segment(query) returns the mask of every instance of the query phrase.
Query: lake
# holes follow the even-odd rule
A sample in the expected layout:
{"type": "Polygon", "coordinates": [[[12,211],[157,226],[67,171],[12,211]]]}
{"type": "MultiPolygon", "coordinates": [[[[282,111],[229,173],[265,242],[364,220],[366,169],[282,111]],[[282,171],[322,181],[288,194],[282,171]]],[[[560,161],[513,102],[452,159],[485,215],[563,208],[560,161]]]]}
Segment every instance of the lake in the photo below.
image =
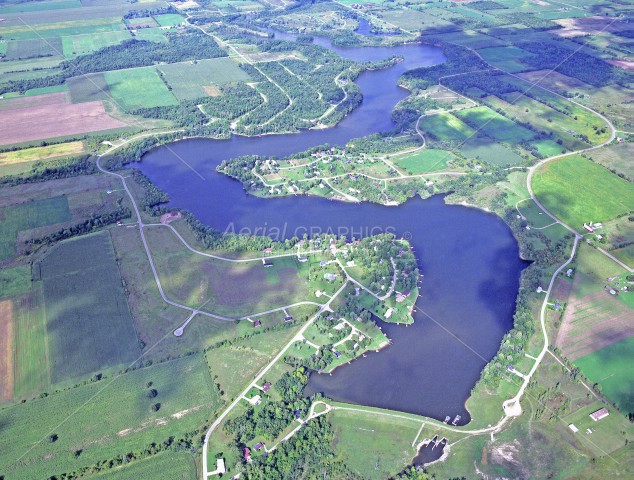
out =
{"type": "Polygon", "coordinates": [[[461,425],[471,419],[464,405],[485,364],[496,354],[501,338],[511,327],[520,274],[526,263],[520,260],[517,244],[509,228],[498,217],[473,208],[446,205],[441,195],[424,200],[415,198],[396,208],[370,204],[350,204],[310,197],[262,199],[246,194],[239,182],[217,173],[214,168],[223,160],[246,154],[284,156],[324,143],[342,145],[353,138],[391,129],[390,111],[408,93],[396,85],[398,78],[405,70],[444,62],[442,51],[432,46],[408,45],[395,47],[335,48],[326,39],[316,39],[317,43],[353,60],[374,61],[401,54],[406,60],[387,69],[362,73],[357,81],[364,95],[363,104],[333,129],[306,131],[296,134],[255,137],[234,137],[229,140],[192,139],[177,142],[150,151],[137,166],[160,188],[168,193],[171,205],[189,210],[202,221],[222,231],[231,231],[279,228],[286,237],[327,230],[350,236],[370,235],[386,230],[410,239],[424,276],[414,324],[409,327],[380,323],[393,344],[378,353],[374,353],[335,370],[332,375],[313,375],[306,393],[319,392],[337,400],[415,413],[441,419],[462,415],[461,425]]]}

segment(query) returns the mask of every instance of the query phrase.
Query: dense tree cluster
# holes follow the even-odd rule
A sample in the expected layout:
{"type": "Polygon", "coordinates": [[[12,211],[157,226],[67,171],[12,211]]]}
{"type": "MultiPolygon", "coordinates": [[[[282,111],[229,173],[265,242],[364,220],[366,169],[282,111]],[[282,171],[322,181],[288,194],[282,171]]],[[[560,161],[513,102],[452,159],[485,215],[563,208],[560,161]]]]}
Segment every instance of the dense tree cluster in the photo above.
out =
{"type": "Polygon", "coordinates": [[[0,185],[8,186],[45,181],[91,174],[97,171],[95,163],[88,154],[84,156],[50,160],[37,162],[31,167],[31,171],[20,174],[0,177],[0,185]]]}
{"type": "Polygon", "coordinates": [[[287,479],[310,480],[320,480],[324,478],[336,480],[361,480],[358,476],[348,469],[340,456],[333,450],[334,436],[331,426],[324,417],[319,417],[310,421],[304,426],[288,441],[282,444],[273,452],[267,456],[263,456],[249,463],[242,477],[248,480],[282,480],[287,479]]]}
{"type": "Polygon", "coordinates": [[[55,232],[45,236],[30,240],[29,244],[37,245],[42,244],[46,244],[50,245],[71,237],[85,234],[104,226],[112,224],[123,219],[131,217],[131,211],[126,207],[120,207],[112,211],[104,214],[92,216],[88,219],[72,226],[63,228],[55,232]]]}
{"type": "Polygon", "coordinates": [[[524,42],[516,46],[535,54],[521,59],[522,63],[526,64],[537,69],[553,69],[560,73],[576,78],[591,85],[599,87],[623,80],[624,76],[618,69],[599,58],[577,50],[572,50],[559,45],[554,42],[524,42]]]}
{"type": "Polygon", "coordinates": [[[294,372],[285,374],[276,384],[274,388],[282,387],[282,401],[275,401],[266,396],[259,405],[250,407],[244,414],[234,419],[226,421],[225,431],[235,435],[235,440],[238,446],[246,445],[257,436],[263,436],[271,441],[275,440],[281,432],[293,422],[298,411],[304,414],[308,412],[311,402],[310,398],[302,398],[302,391],[308,380],[309,376],[305,370],[301,368],[294,372]]]}

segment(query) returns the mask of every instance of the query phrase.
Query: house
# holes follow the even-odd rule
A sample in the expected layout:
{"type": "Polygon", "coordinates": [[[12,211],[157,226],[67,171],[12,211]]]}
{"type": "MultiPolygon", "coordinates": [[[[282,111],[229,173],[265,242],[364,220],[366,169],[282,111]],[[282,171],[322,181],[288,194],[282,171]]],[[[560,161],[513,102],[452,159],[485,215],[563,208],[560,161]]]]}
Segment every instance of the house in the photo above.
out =
{"type": "Polygon", "coordinates": [[[606,408],[602,408],[594,412],[589,415],[592,420],[596,422],[610,415],[606,408]]]}
{"type": "Polygon", "coordinates": [[[324,274],[324,279],[329,280],[327,281],[332,281],[336,280],[337,276],[336,274],[329,273],[325,273],[327,274],[324,274]]]}
{"type": "Polygon", "coordinates": [[[308,258],[306,257],[298,257],[298,261],[302,263],[307,262],[308,260],[308,258]]]}
{"type": "Polygon", "coordinates": [[[243,450],[243,459],[246,461],[250,461],[251,459],[251,452],[249,448],[247,447],[246,446],[243,450]]]}
{"type": "Polygon", "coordinates": [[[271,251],[273,251],[271,247],[266,247],[268,248],[265,248],[263,252],[265,253],[263,254],[269,254],[273,252],[271,251]]]}
{"type": "Polygon", "coordinates": [[[287,323],[292,321],[293,319],[293,317],[291,316],[287,316],[284,318],[284,322],[288,322],[287,323]]]}
{"type": "Polygon", "coordinates": [[[341,353],[336,350],[333,350],[333,352],[336,358],[340,358],[341,357],[341,353]]]}
{"type": "Polygon", "coordinates": [[[253,327],[258,327],[262,325],[260,320],[255,320],[253,325],[255,326],[253,327]]]}
{"type": "Polygon", "coordinates": [[[261,450],[265,445],[261,442],[259,442],[255,444],[254,449],[257,451],[261,450]]]}
{"type": "Polygon", "coordinates": [[[573,273],[573,269],[571,268],[566,271],[566,275],[567,277],[571,277],[573,273]]]}
{"type": "Polygon", "coordinates": [[[256,395],[251,398],[246,400],[252,405],[254,405],[254,406],[259,404],[261,400],[261,396],[260,395],[256,395]]]}
{"type": "Polygon", "coordinates": [[[295,417],[298,421],[300,419],[301,415],[301,410],[299,409],[298,408],[295,412],[295,417]]]}
{"type": "Polygon", "coordinates": [[[569,424],[568,426],[572,431],[573,433],[577,433],[579,431],[577,427],[573,424],[569,424]]]}
{"type": "Polygon", "coordinates": [[[268,382],[265,382],[262,388],[262,389],[265,393],[268,392],[271,386],[271,383],[267,381],[268,382]]]}
{"type": "Polygon", "coordinates": [[[328,261],[322,260],[324,261],[320,261],[320,267],[322,267],[328,265],[329,263],[328,261]]]}
{"type": "Polygon", "coordinates": [[[584,229],[590,233],[594,233],[595,232],[594,228],[590,225],[588,225],[584,223],[583,226],[584,229]]]}

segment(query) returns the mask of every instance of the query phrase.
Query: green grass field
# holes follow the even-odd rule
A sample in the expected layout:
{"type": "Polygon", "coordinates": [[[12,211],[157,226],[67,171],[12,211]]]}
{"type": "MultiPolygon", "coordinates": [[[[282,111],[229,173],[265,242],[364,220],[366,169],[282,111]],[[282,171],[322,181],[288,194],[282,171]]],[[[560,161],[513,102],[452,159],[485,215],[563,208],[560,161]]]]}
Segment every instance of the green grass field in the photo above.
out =
{"type": "Polygon", "coordinates": [[[79,35],[67,36],[61,37],[63,53],[66,58],[73,58],[79,55],[84,55],[105,47],[115,45],[131,38],[130,33],[127,30],[123,31],[114,31],[79,35]]]}
{"type": "Polygon", "coordinates": [[[104,77],[106,82],[112,95],[117,103],[126,110],[132,110],[140,108],[149,108],[159,106],[177,105],[178,101],[163,82],[156,71],[154,67],[137,68],[105,72],[104,77]]]}
{"type": "Polygon", "coordinates": [[[536,140],[531,142],[531,144],[537,151],[540,154],[545,158],[559,154],[563,152],[565,149],[554,141],[545,139],[546,140],[536,140]]]}
{"type": "Polygon", "coordinates": [[[13,300],[15,315],[14,319],[15,325],[15,362],[14,399],[27,398],[35,393],[47,390],[50,385],[50,378],[49,359],[47,345],[47,333],[43,307],[43,297],[41,288],[37,288],[32,292],[21,296],[13,300]]]}
{"type": "Polygon", "coordinates": [[[3,434],[0,438],[0,448],[3,454],[0,460],[0,469],[7,478],[20,479],[47,478],[67,472],[146,447],[152,442],[160,443],[172,436],[176,437],[199,428],[219,405],[218,392],[213,386],[201,355],[193,355],[133,371],[115,378],[108,378],[7,408],[0,411],[3,434]],[[54,432],[59,438],[53,444],[45,437],[54,432]],[[156,398],[148,398],[149,388],[158,390],[156,398]],[[150,406],[160,402],[160,409],[155,413],[150,406]],[[80,456],[74,455],[80,449],[80,456]]]}
{"type": "MultiPolygon", "coordinates": [[[[210,349],[204,354],[214,383],[219,383],[223,400],[230,401],[234,398],[250,383],[260,370],[266,366],[283,346],[287,344],[300,327],[293,327],[259,334],[247,339],[238,341],[232,344],[210,349]]],[[[255,327],[245,321],[250,328],[252,333],[255,327]]]]}
{"type": "Polygon", "coordinates": [[[190,480],[196,477],[197,472],[195,462],[192,454],[185,452],[164,452],[126,465],[109,470],[104,473],[91,477],[100,480],[126,480],[130,479],[141,480],[190,480]]]}
{"type": "Polygon", "coordinates": [[[9,297],[14,295],[28,292],[31,287],[31,273],[29,265],[23,265],[17,267],[0,269],[0,297],[9,297]]]}
{"type": "Polygon", "coordinates": [[[598,383],[601,387],[601,391],[612,401],[616,403],[624,413],[634,412],[634,374],[631,367],[634,362],[634,337],[630,337],[603,348],[590,354],[575,360],[575,364],[580,368],[585,376],[593,383],[598,383]]]}
{"type": "Polygon", "coordinates": [[[260,312],[314,298],[313,293],[309,291],[307,279],[311,262],[300,263],[294,256],[269,260],[273,266],[265,268],[261,261],[237,264],[205,257],[188,251],[176,236],[169,229],[158,227],[146,230],[147,239],[166,293],[171,298],[184,304],[234,318],[260,312]]]}
{"type": "Polygon", "coordinates": [[[55,1],[39,2],[27,2],[11,4],[10,3],[3,5],[0,11],[3,14],[22,13],[48,10],[76,8],[81,7],[81,0],[53,0],[55,1]]]}
{"type": "Polygon", "coordinates": [[[582,231],[583,222],[604,222],[631,211],[634,204],[634,185],[619,177],[603,167],[577,155],[571,155],[545,164],[533,177],[533,188],[536,195],[546,208],[576,230],[582,231]]]}
{"type": "Polygon", "coordinates": [[[220,85],[227,83],[241,81],[246,81],[250,78],[238,65],[236,62],[229,58],[217,58],[200,60],[195,63],[189,62],[174,64],[167,64],[156,67],[163,73],[165,81],[172,87],[172,93],[180,100],[192,99],[206,96],[207,94],[202,87],[220,85]]]}
{"type": "MultiPolygon", "coordinates": [[[[339,453],[345,455],[347,465],[364,478],[375,480],[390,478],[402,470],[406,465],[410,464],[417,452],[412,444],[422,423],[412,420],[387,417],[361,412],[338,410],[329,415],[329,420],[334,427],[335,437],[335,450],[339,453]]],[[[425,439],[425,431],[421,435],[425,439]]]]}
{"type": "Polygon", "coordinates": [[[0,35],[7,39],[15,40],[38,39],[46,38],[47,39],[66,36],[98,33],[125,30],[124,26],[119,18],[93,18],[88,19],[39,24],[37,25],[19,25],[7,27],[0,27],[0,35]]]}
{"type": "Polygon", "coordinates": [[[93,101],[106,100],[110,98],[110,92],[104,73],[95,73],[67,79],[66,82],[72,103],[79,103],[93,101]]]}
{"type": "Polygon", "coordinates": [[[43,285],[46,320],[50,358],[51,382],[55,383],[82,378],[96,371],[116,367],[125,367],[139,356],[138,344],[109,233],[103,232],[96,234],[77,238],[56,245],[38,265],[43,285]]]}
{"type": "Polygon", "coordinates": [[[400,167],[406,170],[409,174],[414,175],[442,170],[448,167],[447,163],[456,158],[451,152],[434,149],[423,149],[415,152],[393,157],[390,160],[400,167]]]}
{"type": "Polygon", "coordinates": [[[167,26],[173,26],[181,24],[184,20],[184,17],[178,14],[163,14],[154,16],[154,18],[158,24],[162,27],[167,26]]]}
{"type": "Polygon", "coordinates": [[[7,60],[13,60],[26,59],[38,57],[47,57],[60,56],[62,49],[62,44],[59,37],[53,37],[45,40],[38,38],[13,41],[8,43],[6,57],[7,60]]]}
{"type": "Polygon", "coordinates": [[[441,113],[436,115],[423,117],[419,123],[420,130],[425,134],[429,134],[441,141],[449,140],[462,141],[476,133],[473,129],[456,117],[448,113],[441,113]]]}
{"type": "Polygon", "coordinates": [[[68,207],[68,202],[66,196],[59,196],[47,199],[32,201],[0,208],[0,260],[7,259],[16,254],[16,247],[17,233],[20,231],[67,221],[71,219],[71,214],[68,207]]]}
{"type": "Polygon", "coordinates": [[[526,69],[526,66],[517,60],[524,58],[533,56],[535,55],[516,46],[502,46],[500,47],[486,48],[478,51],[479,54],[489,63],[503,70],[513,73],[515,73],[526,69]]]}
{"type": "Polygon", "coordinates": [[[492,165],[517,165],[526,161],[520,156],[508,148],[487,138],[477,136],[464,143],[460,150],[466,157],[478,158],[492,165]]]}
{"type": "Polygon", "coordinates": [[[481,106],[455,112],[455,115],[463,120],[470,125],[488,136],[497,140],[516,143],[532,139],[535,135],[533,132],[517,124],[505,117],[485,106],[481,106]]]}

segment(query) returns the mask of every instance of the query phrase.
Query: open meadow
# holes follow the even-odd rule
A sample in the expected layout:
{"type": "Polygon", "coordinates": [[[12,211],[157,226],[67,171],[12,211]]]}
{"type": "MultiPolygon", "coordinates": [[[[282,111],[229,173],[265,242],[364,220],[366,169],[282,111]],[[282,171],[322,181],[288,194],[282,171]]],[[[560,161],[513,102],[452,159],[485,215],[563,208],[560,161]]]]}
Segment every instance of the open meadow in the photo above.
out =
{"type": "Polygon", "coordinates": [[[126,367],[137,359],[140,353],[131,315],[124,292],[109,233],[102,232],[60,243],[50,250],[42,260],[34,266],[34,277],[42,282],[50,367],[52,384],[85,378],[93,372],[126,367]]]}
{"type": "Polygon", "coordinates": [[[212,383],[201,355],[193,355],[129,372],[117,377],[108,378],[3,409],[0,414],[3,430],[0,443],[3,453],[0,463],[0,470],[10,478],[20,479],[47,478],[67,472],[133,451],[139,452],[154,442],[160,443],[172,436],[177,438],[200,427],[206,420],[210,412],[219,406],[218,394],[212,383]],[[52,433],[57,436],[54,442],[48,438],[52,433]],[[157,412],[151,407],[160,404],[157,412]]]}
{"type": "Polygon", "coordinates": [[[572,155],[546,163],[536,172],[533,178],[533,187],[535,194],[542,204],[555,215],[576,230],[583,232],[583,224],[591,222],[605,222],[631,211],[634,204],[634,184],[619,177],[603,167],[578,155],[572,155]]]}

